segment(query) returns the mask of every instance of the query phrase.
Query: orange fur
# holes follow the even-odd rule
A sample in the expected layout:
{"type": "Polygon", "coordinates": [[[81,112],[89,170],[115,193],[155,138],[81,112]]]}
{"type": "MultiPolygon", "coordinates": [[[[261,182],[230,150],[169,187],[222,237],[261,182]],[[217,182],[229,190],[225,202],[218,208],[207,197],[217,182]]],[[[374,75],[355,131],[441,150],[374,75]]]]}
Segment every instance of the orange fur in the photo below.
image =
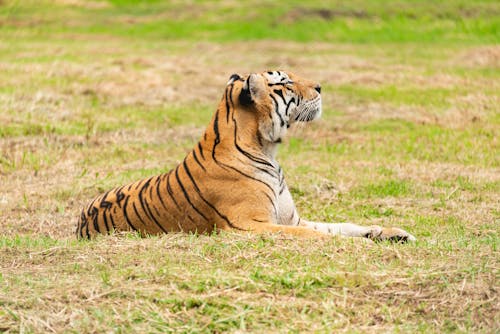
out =
{"type": "MultiPolygon", "coordinates": [[[[272,186],[257,176],[259,169],[267,168],[271,174],[276,173],[273,153],[276,143],[270,143],[263,138],[267,135],[258,132],[269,126],[270,115],[274,110],[271,94],[276,94],[274,90],[286,90],[283,85],[270,86],[263,75],[255,75],[247,81],[241,78],[229,84],[209,125],[199,142],[180,164],[172,171],[111,190],[93,200],[81,213],[76,232],[78,237],[89,238],[98,233],[135,230],[143,234],[155,234],[182,231],[187,232],[208,233],[215,229],[222,230],[232,229],[256,232],[274,232],[278,231],[299,236],[318,236],[323,234],[303,227],[277,226],[276,194],[272,186]],[[255,102],[249,105],[242,105],[239,98],[242,91],[246,94],[245,85],[251,85],[251,93],[255,102]],[[252,159],[263,162],[255,163],[252,159]]],[[[316,84],[289,74],[289,78],[294,82],[287,87],[294,90],[293,94],[307,100],[317,96],[316,84]]]]}
{"type": "Polygon", "coordinates": [[[93,200],[81,213],[76,232],[78,238],[90,238],[99,233],[109,233],[113,231],[137,231],[143,235],[185,231],[184,232],[208,233],[217,230],[234,230],[258,233],[271,232],[280,232],[296,236],[317,238],[333,235],[370,238],[376,240],[408,241],[416,238],[399,228],[365,227],[347,223],[333,224],[307,221],[299,217],[292,198],[284,179],[283,172],[275,158],[276,149],[289,126],[297,122],[308,122],[321,116],[321,90],[318,84],[284,72],[274,71],[248,75],[245,79],[236,74],[231,76],[222,99],[209,125],[198,143],[179,165],[169,172],[111,190],[93,200]]]}

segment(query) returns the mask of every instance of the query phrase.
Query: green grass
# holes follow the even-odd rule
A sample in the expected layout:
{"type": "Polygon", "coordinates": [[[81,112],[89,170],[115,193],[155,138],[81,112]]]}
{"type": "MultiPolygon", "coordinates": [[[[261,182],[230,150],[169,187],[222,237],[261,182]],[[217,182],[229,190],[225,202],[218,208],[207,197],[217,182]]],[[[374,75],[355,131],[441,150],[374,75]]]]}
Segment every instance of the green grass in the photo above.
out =
{"type": "Polygon", "coordinates": [[[417,1],[389,0],[252,2],[214,1],[24,1],[0,0],[0,275],[0,332],[53,332],[316,332],[491,333],[500,329],[497,303],[499,231],[498,195],[500,191],[498,143],[499,114],[499,6],[496,1],[417,1]],[[166,171],[178,164],[200,137],[218,103],[229,75],[278,68],[290,70],[322,83],[324,116],[319,122],[293,129],[277,153],[301,216],[318,221],[354,222],[365,225],[400,226],[418,237],[416,244],[360,244],[344,239],[306,241],[275,235],[255,236],[225,233],[211,236],[173,235],[143,238],[131,233],[79,242],[72,236],[80,210],[91,198],[113,187],[166,171]]]}
{"type": "MultiPolygon", "coordinates": [[[[364,159],[368,157],[374,161],[411,161],[453,163],[475,166],[498,167],[500,162],[497,152],[491,149],[491,144],[496,136],[496,129],[472,126],[466,129],[450,129],[437,125],[421,124],[404,120],[391,119],[366,122],[359,122],[355,127],[348,130],[352,136],[363,135],[363,140],[357,140],[337,142],[335,137],[308,140],[291,138],[282,151],[279,156],[293,155],[302,152],[310,152],[310,156],[318,155],[326,163],[330,162],[339,155],[355,160],[364,159]]],[[[311,166],[303,166],[307,169],[311,166]]]]}
{"type": "Polygon", "coordinates": [[[371,198],[376,197],[380,198],[387,197],[397,197],[412,194],[412,186],[407,182],[403,180],[391,180],[378,184],[368,184],[364,185],[358,189],[353,189],[353,196],[360,198],[371,198]]]}
{"type": "MultiPolygon", "coordinates": [[[[446,267],[437,268],[431,256],[438,253],[453,260],[458,249],[450,244],[431,244],[421,243],[416,246],[378,247],[366,249],[331,242],[297,252],[297,243],[272,237],[260,238],[229,235],[208,237],[165,237],[146,240],[109,238],[83,243],[53,241],[32,245],[29,254],[23,254],[24,245],[9,245],[12,254],[23,264],[27,261],[37,266],[46,261],[58,261],[60,265],[47,271],[43,280],[37,272],[15,278],[7,275],[6,282],[22,286],[31,293],[19,305],[28,310],[47,294],[52,295],[55,301],[65,303],[73,300],[79,294],[79,303],[85,310],[85,315],[73,323],[73,330],[114,327],[119,330],[128,331],[135,329],[162,331],[171,328],[196,331],[259,330],[272,327],[287,330],[341,330],[347,325],[346,320],[352,317],[352,307],[356,307],[357,317],[351,320],[374,330],[385,319],[390,319],[396,331],[420,330],[446,330],[474,328],[474,318],[481,315],[480,305],[472,306],[474,317],[462,319],[459,325],[452,321],[433,322],[429,302],[421,292],[408,290],[410,283],[416,280],[435,294],[444,296],[443,303],[433,312],[445,310],[448,299],[445,294],[451,286],[460,286],[465,279],[475,283],[482,270],[490,270],[492,262],[482,257],[463,267],[455,263],[442,262],[446,267]],[[112,245],[117,251],[129,253],[128,257],[118,257],[114,254],[101,254],[105,262],[95,263],[101,250],[112,245]],[[118,322],[114,303],[136,301],[134,307],[125,309],[124,317],[118,322]],[[406,321],[407,313],[415,310],[423,318],[411,327],[406,321]],[[424,257],[420,261],[410,264],[399,256],[416,252],[424,257]],[[303,324],[293,325],[282,316],[293,314],[299,319],[313,321],[310,325],[303,324]],[[68,259],[67,254],[83,256],[77,263],[68,259]],[[85,283],[75,286],[75,277],[85,277],[85,283]],[[186,247],[191,250],[185,257],[176,256],[186,247]],[[382,303],[382,307],[372,311],[370,303],[382,303]],[[59,277],[57,288],[50,280],[55,276],[59,277]],[[376,318],[364,319],[360,315],[372,314],[376,318]],[[139,253],[129,252],[138,246],[143,250],[139,253]],[[332,252],[335,257],[342,257],[343,261],[332,261],[332,252]],[[338,253],[347,247],[352,254],[338,253]],[[355,291],[365,292],[365,297],[358,296],[355,291]],[[163,255],[158,257],[158,249],[163,249],[163,255]],[[380,280],[389,276],[391,281],[380,280]],[[137,288],[139,284],[148,288],[137,288]],[[369,291],[377,291],[374,296],[369,291]]],[[[14,310],[16,304],[3,302],[4,317],[8,321],[14,321],[21,316],[14,310]]],[[[467,246],[482,252],[485,247],[475,243],[467,246]]],[[[450,310],[449,316],[453,317],[456,311],[450,310]]]]}
{"type": "Polygon", "coordinates": [[[392,104],[398,106],[405,105],[410,106],[429,107],[440,108],[444,109],[452,105],[451,99],[465,93],[457,90],[431,87],[432,88],[410,87],[406,87],[402,88],[395,85],[386,86],[386,87],[367,88],[351,85],[346,85],[335,88],[336,93],[345,96],[345,98],[358,103],[379,102],[392,104]]]}
{"type": "MultiPolygon", "coordinates": [[[[128,2],[110,1],[111,5],[98,9],[73,6],[46,6],[35,8],[28,2],[13,2],[3,7],[0,12],[7,20],[14,20],[23,24],[32,19],[33,14],[38,15],[44,24],[34,26],[28,29],[39,35],[55,34],[65,32],[92,34],[111,34],[133,38],[141,37],[183,40],[208,40],[229,42],[237,40],[282,39],[304,42],[313,40],[358,43],[415,42],[448,43],[498,43],[499,8],[494,1],[477,1],[473,3],[461,0],[449,1],[444,5],[428,0],[416,2],[400,1],[360,1],[351,2],[335,1],[329,4],[319,1],[310,1],[306,4],[300,1],[288,1],[284,3],[261,1],[257,6],[253,3],[222,3],[218,5],[208,1],[197,1],[194,6],[158,1],[149,2],[133,1],[128,2]],[[60,21],[61,15],[72,20],[60,21]],[[85,16],[91,16],[93,20],[85,20],[85,16]]],[[[15,28],[5,24],[2,29],[12,33],[15,28]]]]}

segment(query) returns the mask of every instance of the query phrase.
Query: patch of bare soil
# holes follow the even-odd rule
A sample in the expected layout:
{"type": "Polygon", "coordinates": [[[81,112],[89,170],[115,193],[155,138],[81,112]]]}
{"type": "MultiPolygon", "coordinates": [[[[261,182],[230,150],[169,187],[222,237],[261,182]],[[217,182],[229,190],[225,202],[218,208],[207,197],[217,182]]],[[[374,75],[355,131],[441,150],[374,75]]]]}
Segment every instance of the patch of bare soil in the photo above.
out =
{"type": "Polygon", "coordinates": [[[290,24],[301,20],[308,19],[320,19],[328,21],[337,18],[355,18],[360,19],[373,17],[362,9],[358,10],[351,10],[353,9],[345,10],[339,10],[328,8],[309,8],[297,7],[289,11],[280,18],[280,22],[284,22],[290,24]]]}
{"type": "Polygon", "coordinates": [[[418,124],[431,124],[453,129],[463,129],[469,127],[474,124],[482,122],[484,126],[488,127],[487,119],[490,114],[494,99],[488,96],[480,96],[472,94],[463,97],[459,97],[459,101],[465,101],[464,106],[452,106],[441,112],[437,113],[420,106],[397,106],[374,102],[365,105],[351,104],[347,101],[340,99],[331,104],[336,108],[344,111],[348,117],[343,121],[348,122],[355,120],[369,121],[382,119],[399,120],[403,120],[418,124]]]}
{"type": "Polygon", "coordinates": [[[494,46],[486,46],[474,48],[465,51],[457,56],[454,60],[454,62],[470,67],[481,67],[500,68],[500,46],[496,45],[494,46]]]}
{"type": "Polygon", "coordinates": [[[101,9],[108,8],[111,6],[109,2],[105,1],[80,0],[53,0],[54,3],[58,5],[71,6],[79,7],[83,8],[92,9],[101,9]]]}

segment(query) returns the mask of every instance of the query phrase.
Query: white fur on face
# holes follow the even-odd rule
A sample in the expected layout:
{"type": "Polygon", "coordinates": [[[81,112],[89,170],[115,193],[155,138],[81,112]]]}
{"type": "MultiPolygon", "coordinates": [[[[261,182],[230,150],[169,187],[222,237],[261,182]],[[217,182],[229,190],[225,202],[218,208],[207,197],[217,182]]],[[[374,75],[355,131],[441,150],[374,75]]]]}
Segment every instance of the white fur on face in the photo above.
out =
{"type": "Polygon", "coordinates": [[[261,75],[266,79],[269,86],[278,85],[287,87],[287,89],[272,89],[269,94],[273,104],[273,109],[270,114],[271,118],[271,122],[261,124],[260,129],[263,136],[266,140],[273,142],[279,142],[285,135],[290,125],[296,122],[307,122],[321,117],[321,97],[318,93],[313,99],[305,100],[296,94],[292,88],[294,83],[285,72],[277,71],[268,71],[261,75]]]}
{"type": "Polygon", "coordinates": [[[277,71],[274,71],[270,72],[266,72],[263,74],[266,78],[269,84],[274,84],[291,82],[288,76],[285,72],[277,71]]]}
{"type": "Polygon", "coordinates": [[[293,121],[304,122],[311,121],[317,119],[321,116],[322,112],[322,106],[321,95],[318,94],[314,99],[310,100],[303,101],[300,105],[295,108],[293,119],[293,121]]]}

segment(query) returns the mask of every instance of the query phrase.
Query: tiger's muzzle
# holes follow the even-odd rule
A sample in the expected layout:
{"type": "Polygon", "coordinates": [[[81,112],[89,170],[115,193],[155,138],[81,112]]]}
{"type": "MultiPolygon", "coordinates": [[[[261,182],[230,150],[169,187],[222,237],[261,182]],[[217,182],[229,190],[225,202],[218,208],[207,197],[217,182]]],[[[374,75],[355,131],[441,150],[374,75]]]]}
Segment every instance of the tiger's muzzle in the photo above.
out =
{"type": "MultiPolygon", "coordinates": [[[[321,96],[319,93],[316,97],[310,100],[304,101],[296,108],[295,113],[294,121],[299,122],[307,122],[315,120],[321,117],[322,111],[322,101],[321,96]]],[[[319,88],[314,88],[318,91],[319,88]]]]}

